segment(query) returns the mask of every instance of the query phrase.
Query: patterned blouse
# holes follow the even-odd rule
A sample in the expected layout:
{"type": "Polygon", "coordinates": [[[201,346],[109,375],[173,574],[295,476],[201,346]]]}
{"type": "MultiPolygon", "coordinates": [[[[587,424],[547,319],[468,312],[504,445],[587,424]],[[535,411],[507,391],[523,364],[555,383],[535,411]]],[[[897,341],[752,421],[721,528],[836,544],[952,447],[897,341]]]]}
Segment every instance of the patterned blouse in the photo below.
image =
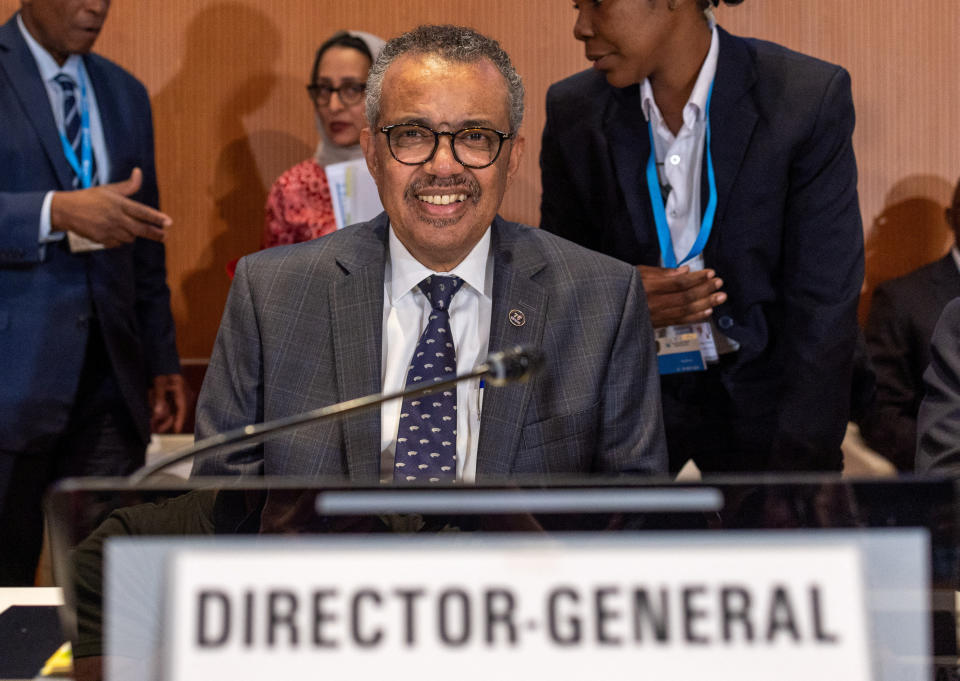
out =
{"type": "Polygon", "coordinates": [[[263,240],[264,248],[285,244],[290,244],[314,239],[337,230],[329,187],[323,168],[312,159],[308,159],[288,169],[274,183],[269,193],[266,205],[266,222],[263,240]]]}

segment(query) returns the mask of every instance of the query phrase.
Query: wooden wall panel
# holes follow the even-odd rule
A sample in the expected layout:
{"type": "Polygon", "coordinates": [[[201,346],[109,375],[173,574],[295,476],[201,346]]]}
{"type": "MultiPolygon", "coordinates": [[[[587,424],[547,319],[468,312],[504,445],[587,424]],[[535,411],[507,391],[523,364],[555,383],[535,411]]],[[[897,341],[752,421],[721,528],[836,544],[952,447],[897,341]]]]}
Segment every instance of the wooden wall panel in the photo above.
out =
{"type": "MultiPolygon", "coordinates": [[[[537,224],[540,185],[537,162],[545,92],[549,83],[587,66],[571,33],[575,16],[570,0],[402,0],[353,0],[117,0],[96,49],[133,71],[149,88],[154,107],[162,204],[175,221],[168,244],[169,277],[181,351],[188,359],[208,356],[229,285],[225,263],[258,247],[266,191],[283,169],[310,155],[316,140],[311,111],[303,87],[316,45],[337,28],[358,28],[388,37],[422,22],[466,23],[500,40],[513,58],[527,85],[526,156],[502,211],[506,217],[537,224]]],[[[960,61],[960,4],[953,0],[904,3],[899,0],[750,0],[739,7],[721,7],[719,21],[734,33],[766,38],[847,66],[853,77],[858,123],[855,140],[860,169],[860,196],[869,247],[868,266],[871,280],[911,268],[943,251],[947,242],[941,214],[960,169],[960,90],[954,69],[960,61]]],[[[19,6],[17,0],[0,0],[0,15],[7,16],[19,6]]]]}

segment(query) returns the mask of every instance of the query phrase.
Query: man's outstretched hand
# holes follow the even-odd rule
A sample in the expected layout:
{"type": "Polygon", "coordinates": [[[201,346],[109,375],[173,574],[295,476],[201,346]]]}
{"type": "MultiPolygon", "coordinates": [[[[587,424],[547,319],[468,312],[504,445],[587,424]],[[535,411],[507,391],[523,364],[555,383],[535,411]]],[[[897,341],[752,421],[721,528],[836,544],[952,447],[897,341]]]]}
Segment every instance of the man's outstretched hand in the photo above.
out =
{"type": "Polygon", "coordinates": [[[164,213],[129,198],[140,189],[142,182],[142,171],[136,167],[127,180],[80,190],[54,192],[51,204],[51,226],[54,231],[70,231],[110,248],[133,242],[138,237],[159,241],[164,241],[166,234],[164,230],[172,224],[172,219],[164,213]]]}

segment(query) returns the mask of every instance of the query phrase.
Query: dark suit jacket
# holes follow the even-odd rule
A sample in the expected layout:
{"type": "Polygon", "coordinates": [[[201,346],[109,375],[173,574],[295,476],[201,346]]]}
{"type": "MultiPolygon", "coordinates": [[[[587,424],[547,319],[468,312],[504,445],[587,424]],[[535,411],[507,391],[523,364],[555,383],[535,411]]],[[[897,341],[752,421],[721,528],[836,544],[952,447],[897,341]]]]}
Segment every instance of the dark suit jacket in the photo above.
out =
{"type": "MultiPolygon", "coordinates": [[[[494,260],[493,301],[489,347],[492,352],[519,344],[541,348],[547,358],[544,370],[529,382],[485,390],[478,447],[477,480],[515,474],[548,475],[591,472],[664,473],[666,461],[653,340],[641,284],[634,269],[543,232],[495,218],[491,243],[494,260]],[[523,311],[527,322],[518,328],[507,320],[511,309],[523,311]]],[[[388,230],[386,213],[378,218],[302,244],[271,248],[240,260],[197,406],[197,439],[255,422],[294,414],[381,391],[383,292],[388,230]]],[[[380,412],[374,408],[337,422],[325,422],[264,443],[248,458],[241,453],[196,461],[193,474],[252,474],[325,476],[376,483],[380,472],[380,412]]]]}
{"type": "Polygon", "coordinates": [[[945,474],[960,478],[960,299],[954,299],[945,308],[935,328],[931,343],[930,364],[924,374],[925,392],[918,414],[917,427],[918,436],[916,459],[916,472],[945,474]]]}
{"type": "MultiPolygon", "coordinates": [[[[149,437],[149,413],[146,400],[148,379],[153,375],[179,372],[166,278],[164,248],[157,242],[138,240],[133,244],[86,254],[70,254],[64,241],[39,248],[38,239],[41,206],[46,191],[71,189],[72,174],[62,150],[46,90],[32,56],[13,18],[0,28],[0,169],[0,370],[0,450],[23,451],[40,448],[63,428],[76,395],[91,317],[98,318],[119,387],[145,443],[149,437]]],[[[143,169],[145,183],[136,199],[156,207],[158,199],[155,173],[151,111],[146,90],[134,77],[107,60],[91,53],[83,60],[97,96],[114,181],[127,178],[134,167],[143,169]]]]}
{"type": "Polygon", "coordinates": [[[931,360],[930,343],[936,323],[947,304],[960,294],[960,273],[951,253],[944,257],[904,276],[880,284],[874,291],[865,334],[869,352],[877,377],[877,389],[873,407],[860,424],[867,443],[875,450],[889,459],[901,470],[912,471],[916,454],[917,428],[916,418],[924,392],[923,375],[931,360]]]}
{"type": "MultiPolygon", "coordinates": [[[[857,177],[851,138],[855,120],[847,71],[767,42],[737,38],[719,28],[719,58],[710,114],[718,203],[715,224],[704,252],[705,263],[722,278],[729,299],[713,311],[718,328],[741,345],[734,360],[722,364],[720,380],[730,402],[723,410],[754,421],[771,445],[771,469],[840,468],[840,448],[849,412],[851,366],[857,331],[856,308],[863,275],[863,239],[856,187],[857,177]]],[[[660,253],[644,172],[650,148],[638,85],[620,90],[609,86],[601,73],[589,70],[555,84],[549,90],[541,159],[543,186],[541,227],[632,264],[659,265],[660,253]]]]}

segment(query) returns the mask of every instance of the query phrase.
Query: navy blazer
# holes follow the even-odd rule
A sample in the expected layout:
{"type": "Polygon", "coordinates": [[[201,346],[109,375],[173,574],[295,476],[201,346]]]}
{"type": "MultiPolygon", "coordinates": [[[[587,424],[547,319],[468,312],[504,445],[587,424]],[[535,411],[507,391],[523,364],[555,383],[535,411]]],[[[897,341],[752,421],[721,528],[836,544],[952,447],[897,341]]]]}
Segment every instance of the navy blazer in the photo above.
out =
{"type": "MultiPolygon", "coordinates": [[[[729,299],[713,311],[719,329],[741,345],[735,359],[721,367],[721,380],[736,414],[750,418],[771,434],[771,468],[840,468],[840,447],[848,417],[852,361],[857,333],[856,308],[863,275],[863,238],[856,186],[857,174],[852,142],[854,115],[849,76],[844,69],[763,41],[742,39],[719,29],[720,50],[710,113],[718,198],[716,221],[704,252],[705,263],[722,278],[729,299]]],[[[541,227],[632,264],[658,265],[661,257],[644,171],[651,148],[638,85],[619,90],[610,86],[600,72],[588,70],[555,84],[549,90],[541,159],[543,187],[541,227]]]]}
{"type": "MultiPolygon", "coordinates": [[[[494,265],[489,349],[495,351],[519,345],[538,347],[546,354],[544,370],[528,382],[485,388],[477,454],[477,480],[519,475],[542,476],[592,473],[666,473],[666,456],[653,337],[637,270],[538,230],[497,218],[493,221],[491,243],[494,265]],[[526,320],[519,327],[508,319],[518,309],[526,320]]],[[[384,212],[372,221],[352,226],[313,241],[263,250],[240,260],[197,405],[197,439],[262,421],[288,416],[381,391],[384,273],[388,250],[388,219],[384,212]]],[[[380,410],[370,408],[340,420],[327,421],[266,442],[253,451],[195,460],[195,475],[249,474],[321,476],[375,483],[380,475],[380,410]]]]}
{"type": "MultiPolygon", "coordinates": [[[[0,449],[15,452],[41,448],[64,427],[76,395],[91,317],[98,319],[120,390],[144,442],[149,439],[148,379],[155,375],[179,372],[162,243],[139,239],[134,244],[83,254],[71,254],[63,241],[40,247],[38,237],[41,207],[46,191],[72,188],[72,172],[64,156],[48,96],[34,59],[18,28],[15,16],[0,28],[0,169],[0,418],[0,449]]],[[[85,55],[84,64],[96,94],[110,160],[112,182],[127,178],[135,166],[143,169],[143,189],[133,198],[156,208],[158,201],[150,104],[145,87],[125,70],[96,54],[85,55]]]]}

